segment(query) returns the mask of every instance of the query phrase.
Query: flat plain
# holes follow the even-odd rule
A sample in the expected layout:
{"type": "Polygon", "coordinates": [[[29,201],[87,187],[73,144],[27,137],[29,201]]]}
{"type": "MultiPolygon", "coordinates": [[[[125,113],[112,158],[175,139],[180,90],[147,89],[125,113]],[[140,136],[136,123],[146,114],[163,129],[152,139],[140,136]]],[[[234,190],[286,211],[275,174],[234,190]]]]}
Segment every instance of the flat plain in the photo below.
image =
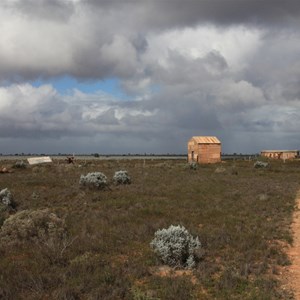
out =
{"type": "Polygon", "coordinates": [[[0,160],[0,166],[9,169],[11,173],[0,174],[0,189],[9,188],[16,202],[15,209],[10,211],[0,210],[0,299],[195,299],[293,299],[292,292],[282,287],[281,270],[290,264],[285,248],[293,242],[291,226],[297,192],[300,188],[300,161],[270,161],[268,168],[254,168],[254,160],[233,160],[211,165],[202,165],[193,171],[183,159],[149,159],[77,160],[75,164],[68,164],[62,160],[54,159],[52,164],[44,164],[13,169],[15,160],[0,160]],[[197,266],[192,270],[169,269],[162,264],[149,245],[157,230],[172,225],[183,225],[194,236],[198,236],[202,246],[197,266]],[[92,189],[79,186],[79,177],[90,172],[103,172],[110,181],[109,187],[103,190],[92,189]],[[128,185],[115,185],[112,180],[114,172],[126,169],[133,182],[128,185]],[[14,222],[14,216],[21,213],[21,218],[14,222]]]}

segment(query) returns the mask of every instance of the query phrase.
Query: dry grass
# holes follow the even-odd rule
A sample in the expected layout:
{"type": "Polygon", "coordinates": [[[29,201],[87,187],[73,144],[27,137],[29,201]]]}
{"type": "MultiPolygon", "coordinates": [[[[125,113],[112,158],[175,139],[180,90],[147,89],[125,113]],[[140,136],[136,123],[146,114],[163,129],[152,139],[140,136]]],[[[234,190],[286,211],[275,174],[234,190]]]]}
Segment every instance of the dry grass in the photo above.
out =
{"type": "MultiPolygon", "coordinates": [[[[40,165],[23,169],[14,169],[12,173],[0,174],[0,189],[9,187],[17,204],[17,211],[48,211],[64,222],[65,236],[56,239],[44,237],[37,242],[30,239],[20,239],[18,248],[9,243],[0,243],[0,298],[7,299],[235,299],[287,299],[288,294],[280,289],[280,284],[276,279],[278,267],[289,263],[282,246],[285,242],[291,243],[292,239],[289,227],[295,203],[295,197],[300,181],[299,162],[272,162],[268,169],[255,169],[250,161],[233,161],[217,165],[205,165],[195,170],[188,169],[183,160],[119,160],[104,161],[95,159],[70,165],[57,161],[50,165],[40,165]],[[156,230],[172,225],[182,225],[201,240],[204,251],[202,258],[193,274],[185,273],[181,276],[160,276],[158,271],[161,264],[149,246],[156,230]],[[79,184],[80,175],[98,171],[104,173],[111,181],[110,188],[103,190],[82,188],[79,184]],[[129,185],[114,185],[112,181],[114,173],[119,170],[127,170],[133,182],[129,185]],[[222,172],[215,171],[222,166],[222,172]]],[[[1,161],[2,167],[11,167],[14,161],[1,161]]],[[[8,213],[0,215],[0,220],[7,219],[8,213]]]]}

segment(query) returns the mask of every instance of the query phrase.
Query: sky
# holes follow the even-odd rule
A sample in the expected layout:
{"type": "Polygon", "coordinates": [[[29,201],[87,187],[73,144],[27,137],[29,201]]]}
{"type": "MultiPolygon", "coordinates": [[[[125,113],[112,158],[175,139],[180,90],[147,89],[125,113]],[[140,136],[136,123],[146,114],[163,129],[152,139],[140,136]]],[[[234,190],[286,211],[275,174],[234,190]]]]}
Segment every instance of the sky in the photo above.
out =
{"type": "Polygon", "coordinates": [[[216,136],[222,141],[222,153],[257,153],[264,149],[300,149],[300,0],[83,0],[0,0],[0,153],[96,153],[103,154],[170,153],[183,154],[187,152],[187,141],[193,136],[216,136]]]}

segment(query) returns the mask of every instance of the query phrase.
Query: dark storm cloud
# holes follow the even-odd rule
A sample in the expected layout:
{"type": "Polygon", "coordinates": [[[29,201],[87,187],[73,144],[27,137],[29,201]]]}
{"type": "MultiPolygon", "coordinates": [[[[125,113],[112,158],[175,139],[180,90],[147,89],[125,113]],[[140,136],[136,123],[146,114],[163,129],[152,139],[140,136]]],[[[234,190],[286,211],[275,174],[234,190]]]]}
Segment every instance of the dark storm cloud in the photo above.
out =
{"type": "Polygon", "coordinates": [[[212,23],[222,25],[234,25],[242,23],[267,24],[280,24],[292,21],[298,22],[300,11],[300,6],[297,0],[226,0],[188,0],[184,1],[178,0],[148,1],[129,0],[121,1],[107,1],[87,0],[83,2],[95,8],[107,10],[111,12],[115,10],[124,12],[124,17],[129,15],[134,16],[138,22],[150,27],[157,28],[172,28],[177,27],[193,26],[199,23],[212,23]]]}
{"type": "Polygon", "coordinates": [[[264,43],[260,46],[260,50],[251,57],[249,61],[251,68],[247,68],[239,75],[263,90],[266,98],[271,101],[281,103],[293,101],[300,99],[300,90],[299,86],[300,78],[300,36],[299,32],[292,32],[289,30],[284,32],[280,32],[274,36],[275,35],[267,35],[264,39],[264,43]]]}
{"type": "MultiPolygon", "coordinates": [[[[148,34],[160,34],[162,30],[169,30],[189,28],[209,23],[220,27],[230,25],[249,24],[263,26],[270,29],[287,23],[291,26],[300,19],[300,6],[297,1],[288,0],[284,1],[229,0],[223,1],[194,0],[180,1],[176,0],[154,1],[140,1],[126,0],[122,1],[68,0],[43,0],[39,1],[27,0],[19,0],[9,1],[5,0],[0,6],[1,20],[0,25],[3,29],[0,53],[0,82],[29,80],[41,77],[48,78],[58,76],[69,75],[82,78],[101,79],[109,77],[119,77],[124,79],[142,75],[149,71],[148,67],[142,63],[142,57],[149,47],[148,34]]],[[[209,63],[220,64],[214,56],[209,63]]]]}
{"type": "Polygon", "coordinates": [[[59,21],[64,22],[68,21],[69,17],[74,13],[74,4],[72,1],[56,0],[41,0],[37,1],[33,0],[27,0],[7,2],[4,1],[4,5],[6,2],[6,7],[13,9],[17,13],[30,18],[53,21],[59,21]]]}
{"type": "MultiPolygon", "coordinates": [[[[220,1],[212,0],[214,1],[206,0],[194,1],[190,0],[186,1],[175,0],[170,15],[174,16],[174,18],[182,19],[183,24],[187,23],[187,20],[203,21],[222,24],[226,25],[230,24],[258,22],[259,23],[272,23],[272,24],[293,19],[297,20],[300,12],[300,7],[298,1],[292,0],[283,1],[279,0],[268,0],[264,1],[258,0],[253,0],[249,1],[245,0],[232,0],[220,1]]],[[[167,11],[170,1],[161,1],[162,4],[167,11]]]]}
{"type": "Polygon", "coordinates": [[[86,151],[101,144],[103,152],[171,152],[184,152],[187,139],[193,135],[216,135],[222,139],[225,151],[254,151],[263,147],[269,133],[270,139],[269,145],[276,148],[275,140],[280,141],[280,145],[295,146],[295,141],[299,140],[300,83],[300,38],[299,34],[300,6],[297,1],[215,0],[180,0],[144,1],[124,0],[120,1],[72,0],[3,0],[0,5],[0,139],[15,145],[13,138],[41,139],[49,147],[51,138],[57,141],[53,149],[58,149],[63,140],[70,140],[70,145],[86,151]],[[130,100],[122,100],[103,93],[86,94],[74,89],[62,95],[49,84],[36,88],[25,82],[39,78],[48,79],[69,74],[80,80],[91,79],[97,81],[107,78],[115,78],[130,100]]]}

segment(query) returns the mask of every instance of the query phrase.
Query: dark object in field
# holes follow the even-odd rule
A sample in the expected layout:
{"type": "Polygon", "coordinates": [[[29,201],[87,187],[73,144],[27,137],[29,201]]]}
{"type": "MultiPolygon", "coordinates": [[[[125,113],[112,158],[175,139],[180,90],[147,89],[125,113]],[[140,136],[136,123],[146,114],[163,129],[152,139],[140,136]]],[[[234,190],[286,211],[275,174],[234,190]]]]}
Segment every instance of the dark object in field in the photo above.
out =
{"type": "Polygon", "coordinates": [[[73,165],[75,161],[75,157],[73,156],[69,156],[66,158],[66,162],[70,164],[72,163],[73,165]]]}

